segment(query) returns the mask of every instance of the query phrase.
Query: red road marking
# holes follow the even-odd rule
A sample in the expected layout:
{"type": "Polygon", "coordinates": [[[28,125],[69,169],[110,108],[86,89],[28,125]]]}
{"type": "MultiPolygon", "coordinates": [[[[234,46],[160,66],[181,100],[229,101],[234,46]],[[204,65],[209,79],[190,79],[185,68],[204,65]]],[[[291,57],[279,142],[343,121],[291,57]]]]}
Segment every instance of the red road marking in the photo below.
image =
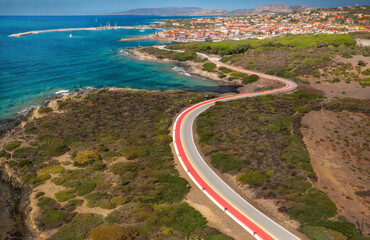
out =
{"type": "MultiPolygon", "coordinates": [[[[286,86],[282,88],[273,90],[255,93],[250,93],[238,95],[223,97],[202,102],[197,104],[181,113],[176,122],[174,130],[175,136],[175,144],[181,159],[187,170],[187,171],[202,188],[218,203],[222,206],[237,219],[248,228],[256,235],[256,234],[264,240],[273,240],[276,239],[248,218],[242,213],[231,205],[210,186],[207,183],[199,174],[193,166],[188,158],[186,154],[182,143],[181,134],[181,129],[182,123],[187,114],[199,107],[209,103],[215,102],[237,96],[243,96],[264,94],[278,92],[288,89],[291,85],[290,83],[283,80],[272,77],[267,77],[261,74],[252,73],[257,75],[279,81],[285,83],[286,86]]],[[[233,70],[242,72],[251,74],[251,72],[238,69],[228,66],[217,61],[211,60],[215,63],[219,65],[224,66],[233,70]]]]}

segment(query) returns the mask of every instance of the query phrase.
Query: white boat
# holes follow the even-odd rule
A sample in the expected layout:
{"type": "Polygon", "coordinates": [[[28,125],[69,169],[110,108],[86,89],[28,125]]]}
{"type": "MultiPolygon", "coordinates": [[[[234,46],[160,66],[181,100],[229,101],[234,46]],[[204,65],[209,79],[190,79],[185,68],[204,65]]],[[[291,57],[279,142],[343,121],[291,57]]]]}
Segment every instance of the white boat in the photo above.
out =
{"type": "Polygon", "coordinates": [[[139,32],[145,32],[145,29],[140,29],[139,32]]]}
{"type": "Polygon", "coordinates": [[[69,38],[72,38],[72,34],[71,35],[70,33],[69,38]]]}

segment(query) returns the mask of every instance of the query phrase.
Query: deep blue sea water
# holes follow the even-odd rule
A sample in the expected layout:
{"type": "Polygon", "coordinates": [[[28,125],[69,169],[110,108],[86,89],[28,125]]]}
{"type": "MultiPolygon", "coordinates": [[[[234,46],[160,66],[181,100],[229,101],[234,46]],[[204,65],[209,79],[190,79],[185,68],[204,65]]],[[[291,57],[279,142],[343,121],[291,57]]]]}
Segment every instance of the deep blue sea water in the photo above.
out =
{"type": "Polygon", "coordinates": [[[127,42],[117,42],[122,38],[152,33],[153,29],[142,33],[137,30],[75,31],[71,32],[73,36],[69,39],[69,32],[44,33],[16,38],[7,37],[11,34],[33,30],[84,27],[106,25],[109,21],[110,25],[127,26],[149,24],[161,20],[161,17],[145,16],[0,16],[0,120],[13,117],[22,110],[36,105],[61,90],[76,90],[88,87],[125,87],[155,90],[179,89],[203,91],[220,91],[220,85],[215,82],[179,74],[175,65],[136,60],[128,55],[120,53],[120,49],[132,47],[159,44],[153,41],[127,42]]]}

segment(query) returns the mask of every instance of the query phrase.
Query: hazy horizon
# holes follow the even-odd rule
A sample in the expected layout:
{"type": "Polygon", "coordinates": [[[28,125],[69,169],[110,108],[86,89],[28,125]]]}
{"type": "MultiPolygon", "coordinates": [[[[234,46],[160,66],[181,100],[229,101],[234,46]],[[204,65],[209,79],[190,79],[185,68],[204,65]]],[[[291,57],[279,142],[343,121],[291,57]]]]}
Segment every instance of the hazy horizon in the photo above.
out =
{"type": "Polygon", "coordinates": [[[58,0],[0,0],[0,15],[85,15],[100,15],[140,8],[182,7],[194,7],[218,9],[232,10],[258,7],[262,5],[276,4],[295,5],[305,5],[319,7],[333,7],[355,5],[368,5],[368,0],[361,0],[357,1],[351,0],[343,1],[339,3],[335,0],[320,1],[318,0],[290,0],[281,2],[272,0],[263,0],[258,2],[247,0],[231,0],[226,2],[222,0],[204,0],[200,2],[196,0],[188,0],[186,5],[183,5],[182,1],[176,1],[166,0],[153,4],[153,1],[147,0],[143,0],[139,3],[130,1],[110,0],[66,0],[62,1],[58,0]]]}

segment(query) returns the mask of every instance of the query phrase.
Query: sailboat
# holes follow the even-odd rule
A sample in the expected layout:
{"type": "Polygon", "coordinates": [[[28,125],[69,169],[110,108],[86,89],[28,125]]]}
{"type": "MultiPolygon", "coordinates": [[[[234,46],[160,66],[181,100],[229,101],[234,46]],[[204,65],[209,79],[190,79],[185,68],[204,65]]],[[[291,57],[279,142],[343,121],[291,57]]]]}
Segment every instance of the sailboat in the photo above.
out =
{"type": "Polygon", "coordinates": [[[69,38],[72,38],[72,34],[71,35],[70,33],[69,38]]]}

